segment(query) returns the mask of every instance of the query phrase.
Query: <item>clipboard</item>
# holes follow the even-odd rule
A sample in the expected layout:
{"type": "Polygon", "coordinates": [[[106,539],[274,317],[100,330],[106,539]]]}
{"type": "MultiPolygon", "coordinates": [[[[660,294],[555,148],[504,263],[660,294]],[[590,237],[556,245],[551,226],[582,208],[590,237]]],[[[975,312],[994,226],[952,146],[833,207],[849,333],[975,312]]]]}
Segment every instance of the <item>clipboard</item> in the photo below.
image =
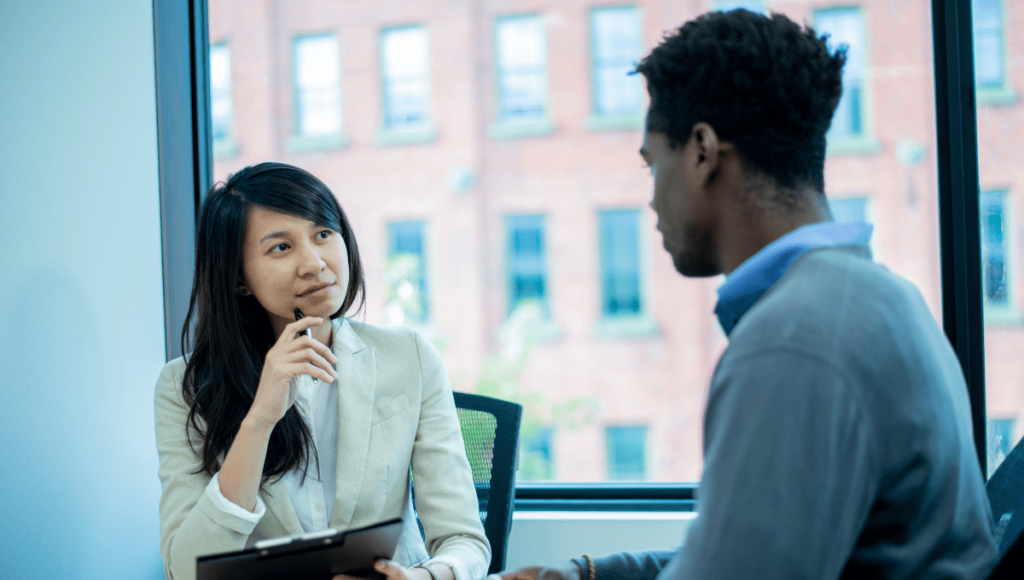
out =
{"type": "Polygon", "coordinates": [[[374,579],[384,578],[372,568],[376,560],[381,558],[392,559],[402,532],[403,522],[402,518],[394,518],[366,527],[342,532],[332,529],[300,535],[259,541],[250,549],[204,556],[197,559],[197,580],[290,580],[296,578],[315,580],[330,580],[335,573],[374,579]]]}

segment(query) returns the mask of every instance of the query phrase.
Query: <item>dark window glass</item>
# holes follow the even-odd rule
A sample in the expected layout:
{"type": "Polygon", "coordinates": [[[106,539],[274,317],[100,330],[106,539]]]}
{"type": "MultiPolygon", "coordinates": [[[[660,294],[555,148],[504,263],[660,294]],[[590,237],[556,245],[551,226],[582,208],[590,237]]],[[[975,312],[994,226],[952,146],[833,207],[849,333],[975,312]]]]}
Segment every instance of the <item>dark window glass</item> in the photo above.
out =
{"type": "Polygon", "coordinates": [[[399,324],[425,321],[429,316],[429,304],[426,277],[426,264],[424,248],[424,223],[420,221],[403,221],[388,223],[388,261],[385,274],[388,286],[388,316],[390,322],[399,324]]]}
{"type": "Polygon", "coordinates": [[[1002,419],[989,419],[987,422],[987,442],[989,462],[988,468],[990,476],[1011,451],[1016,443],[1016,439],[1014,435],[1016,420],[1012,418],[1004,418],[1002,419]]]}
{"type": "Polygon", "coordinates": [[[646,473],[646,459],[645,455],[647,426],[616,426],[606,428],[608,477],[609,480],[644,480],[646,473]]]}
{"type": "Polygon", "coordinates": [[[990,191],[981,193],[980,207],[982,247],[983,284],[986,306],[1008,306],[1007,276],[1007,259],[1004,210],[1005,197],[1002,191],[990,191]]]}
{"type": "Polygon", "coordinates": [[[515,216],[506,218],[508,268],[508,307],[509,313],[522,302],[532,300],[540,301],[546,308],[547,298],[547,276],[545,254],[545,229],[544,216],[515,216]]]}
{"type": "Polygon", "coordinates": [[[635,316],[641,312],[640,259],[639,250],[639,210],[612,210],[599,212],[601,275],[602,316],[607,317],[635,316]]]}
{"type": "Polygon", "coordinates": [[[554,478],[553,467],[554,463],[552,450],[554,429],[549,427],[544,427],[528,433],[523,433],[521,439],[520,462],[517,477],[519,481],[527,481],[550,480],[554,478]]]}

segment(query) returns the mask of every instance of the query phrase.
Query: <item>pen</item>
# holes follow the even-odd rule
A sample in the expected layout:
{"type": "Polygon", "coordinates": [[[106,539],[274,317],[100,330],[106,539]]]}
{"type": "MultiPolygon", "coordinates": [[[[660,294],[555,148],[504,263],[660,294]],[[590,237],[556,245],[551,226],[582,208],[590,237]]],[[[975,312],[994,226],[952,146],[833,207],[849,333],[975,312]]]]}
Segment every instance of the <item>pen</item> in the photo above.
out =
{"type": "MultiPolygon", "coordinates": [[[[298,321],[305,317],[302,312],[299,308],[295,308],[294,311],[295,320],[298,321]]],[[[311,328],[307,327],[304,331],[307,337],[312,338],[311,328]]],[[[314,387],[319,386],[319,379],[311,377],[313,380],[314,387]]]]}

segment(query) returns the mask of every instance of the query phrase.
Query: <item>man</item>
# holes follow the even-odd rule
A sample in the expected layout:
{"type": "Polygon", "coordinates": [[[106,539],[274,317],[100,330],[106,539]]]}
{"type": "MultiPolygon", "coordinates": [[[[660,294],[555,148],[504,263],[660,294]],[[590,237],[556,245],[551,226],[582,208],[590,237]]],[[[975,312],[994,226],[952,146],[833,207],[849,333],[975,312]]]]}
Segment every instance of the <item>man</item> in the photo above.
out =
{"type": "Polygon", "coordinates": [[[704,425],[704,470],[698,496],[698,517],[677,551],[616,554],[506,574],[505,579],[646,580],[660,574],[662,579],[984,578],[995,555],[983,479],[974,449],[966,388],[958,360],[915,287],[870,260],[871,225],[833,223],[824,194],[825,137],[840,96],[844,50],[829,54],[824,40],[781,15],[763,16],[741,10],[706,14],[682,26],[638,65],[651,97],[642,154],[654,178],[653,205],[665,246],[683,276],[702,277],[726,273],[715,312],[730,341],[711,380],[704,425]]]}

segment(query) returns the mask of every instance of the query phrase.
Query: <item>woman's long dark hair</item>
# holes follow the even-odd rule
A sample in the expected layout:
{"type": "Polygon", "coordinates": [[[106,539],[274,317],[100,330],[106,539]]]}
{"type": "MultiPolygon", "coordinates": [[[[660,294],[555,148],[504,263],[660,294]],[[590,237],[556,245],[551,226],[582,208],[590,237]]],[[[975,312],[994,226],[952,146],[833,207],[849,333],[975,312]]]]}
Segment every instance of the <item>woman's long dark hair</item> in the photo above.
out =
{"type": "MultiPolygon", "coordinates": [[[[279,163],[263,163],[243,168],[211,188],[201,206],[197,225],[195,273],[188,314],[182,334],[182,351],[188,353],[182,389],[185,402],[190,405],[186,430],[196,432],[203,441],[200,472],[212,474],[219,469],[219,455],[228,451],[254,399],[258,387],[266,354],[276,341],[269,316],[251,293],[244,296],[236,292],[243,279],[243,248],[252,206],[259,206],[277,212],[300,217],[340,233],[347,247],[350,280],[342,306],[330,318],[342,317],[359,300],[356,311],[361,310],[366,289],[356,241],[347,218],[331,191],[323,182],[302,169],[279,163]],[[189,331],[194,318],[194,331],[189,331]]],[[[297,467],[306,472],[315,454],[311,432],[293,406],[272,430],[260,485],[297,467]]]]}

